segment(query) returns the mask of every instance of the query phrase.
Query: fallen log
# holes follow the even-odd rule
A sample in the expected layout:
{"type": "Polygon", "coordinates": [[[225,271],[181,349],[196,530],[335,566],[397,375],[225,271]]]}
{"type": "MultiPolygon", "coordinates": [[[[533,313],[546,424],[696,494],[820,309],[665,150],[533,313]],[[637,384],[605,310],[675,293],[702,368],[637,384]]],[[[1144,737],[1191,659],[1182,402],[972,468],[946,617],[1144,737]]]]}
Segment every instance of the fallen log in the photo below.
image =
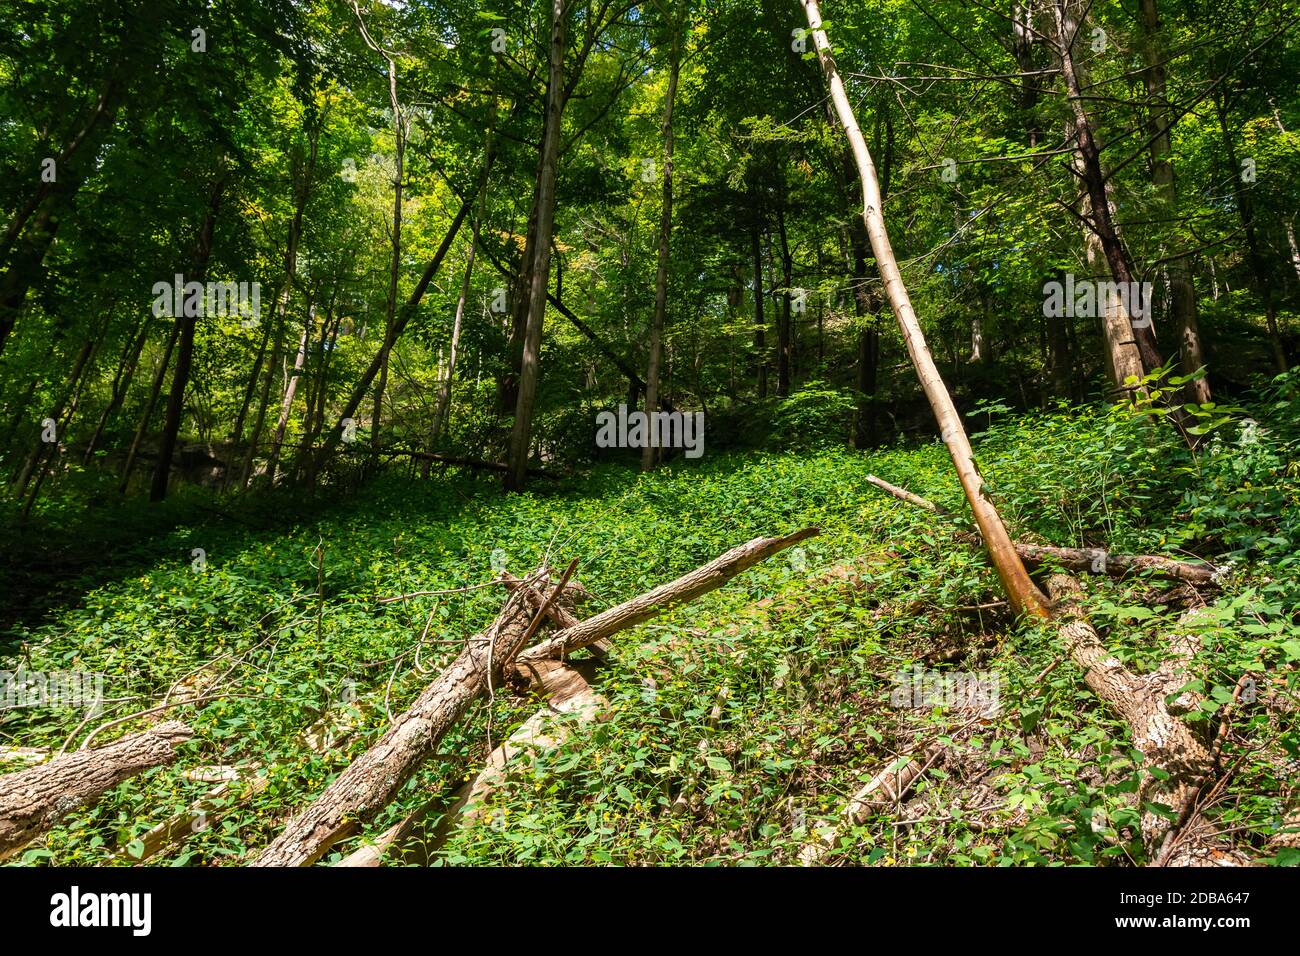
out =
{"type": "Polygon", "coordinates": [[[1014,546],[1024,561],[1033,564],[1049,564],[1066,570],[1084,573],[1101,573],[1117,577],[1139,572],[1148,571],[1189,583],[1207,585],[1214,583],[1215,568],[1207,564],[1187,562],[1155,555],[1132,555],[1109,552],[1101,549],[1076,549],[1016,542],[1014,546]]]}
{"type": "MultiPolygon", "coordinates": [[[[1016,541],[1011,544],[1023,561],[1033,564],[1050,564],[1066,570],[1081,573],[1099,573],[1119,577],[1142,571],[1149,571],[1194,584],[1212,585],[1217,569],[1208,564],[1183,561],[1155,555],[1134,555],[1115,553],[1100,549],[1079,549],[1033,544],[1016,541]]],[[[905,502],[940,515],[950,515],[947,511],[930,500],[869,474],[866,481],[905,502]]],[[[968,532],[961,534],[961,539],[979,545],[978,535],[968,532]]]]}
{"type": "Polygon", "coordinates": [[[476,698],[487,690],[489,675],[496,677],[512,660],[524,665],[562,656],[605,639],[620,630],[644,622],[670,608],[715,589],[759,561],[820,531],[814,527],[778,538],[758,538],[729,551],[712,562],[654,590],[562,630],[526,653],[519,653],[567,585],[573,564],[539,609],[533,612],[526,587],[512,594],[492,630],[496,639],[472,638],[457,659],[420,696],[384,736],[334,781],[311,806],[290,821],[286,828],[253,862],[259,866],[304,866],[312,864],[340,840],[355,833],[362,822],[386,804],[476,698]]]}
{"type": "Polygon", "coordinates": [[[900,801],[928,768],[943,755],[945,748],[939,744],[932,744],[917,753],[900,757],[873,777],[849,800],[841,814],[839,825],[816,832],[800,851],[798,859],[802,866],[818,865],[835,847],[840,832],[844,829],[863,825],[873,815],[900,801]]]}
{"type": "Polygon", "coordinates": [[[782,537],[772,538],[757,538],[730,550],[709,563],[671,582],[561,630],[548,639],[520,654],[518,661],[522,664],[550,658],[559,659],[610,636],[618,631],[637,625],[675,606],[692,600],[721,586],[741,572],[776,553],[820,533],[820,528],[810,527],[782,537]]]}
{"type": "Polygon", "coordinates": [[[154,767],[170,764],[178,757],[177,746],[193,737],[192,729],[179,721],[168,721],[95,749],[73,751],[32,768],[0,776],[0,860],[5,859],[55,824],[59,818],[75,807],[93,804],[106,792],[129,778],[154,767]]]}
{"type": "Polygon", "coordinates": [[[377,867],[409,841],[412,845],[403,856],[404,862],[427,866],[434,852],[443,846],[457,826],[479,824],[485,817],[489,801],[506,779],[509,763],[560,747],[576,730],[608,717],[609,702],[592,688],[584,675],[575,668],[557,661],[545,661],[520,669],[532,674],[533,689],[545,696],[546,705],[528,719],[489,755],[481,772],[458,787],[450,797],[440,794],[382,833],[374,842],[360,847],[334,866],[347,867],[377,867]],[[441,811],[441,817],[428,835],[420,835],[424,822],[441,811]]]}
{"type": "MultiPolygon", "coordinates": [[[[326,788],[313,804],[290,820],[283,832],[252,862],[256,866],[308,866],[316,861],[336,843],[356,832],[363,821],[387,804],[473,702],[488,689],[535,631],[541,617],[529,613],[526,602],[511,595],[490,631],[470,639],[452,664],[420,694],[415,703],[396,719],[388,731],[326,788]]],[[[575,560],[547,599],[562,591],[575,566],[575,560]]]]}
{"type": "Polygon", "coordinates": [[[1169,672],[1145,676],[1135,674],[1106,649],[1079,606],[1082,592],[1076,580],[1062,573],[1049,577],[1048,590],[1058,612],[1058,634],[1074,662],[1084,671],[1084,682],[1128,724],[1134,745],[1146,760],[1147,767],[1160,773],[1148,775],[1139,792],[1139,807],[1155,802],[1169,806],[1175,819],[1144,809],[1141,818],[1143,844],[1156,853],[1166,834],[1187,814],[1214,765],[1209,751],[1189,727],[1170,712],[1166,700],[1171,678],[1169,672]]]}
{"type": "MultiPolygon", "coordinates": [[[[258,760],[243,766],[225,766],[198,768],[182,773],[187,780],[215,784],[211,788],[192,801],[186,808],[156,825],[138,838],[141,846],[137,853],[130,852],[131,843],[117,852],[116,857],[141,864],[165,849],[172,848],[194,834],[211,827],[231,810],[262,792],[270,782],[270,774],[261,774],[264,764],[258,760]]],[[[364,720],[364,712],[346,711],[342,720],[336,715],[329,719],[324,715],[302,732],[301,741],[313,753],[323,753],[345,742],[364,720]]]]}

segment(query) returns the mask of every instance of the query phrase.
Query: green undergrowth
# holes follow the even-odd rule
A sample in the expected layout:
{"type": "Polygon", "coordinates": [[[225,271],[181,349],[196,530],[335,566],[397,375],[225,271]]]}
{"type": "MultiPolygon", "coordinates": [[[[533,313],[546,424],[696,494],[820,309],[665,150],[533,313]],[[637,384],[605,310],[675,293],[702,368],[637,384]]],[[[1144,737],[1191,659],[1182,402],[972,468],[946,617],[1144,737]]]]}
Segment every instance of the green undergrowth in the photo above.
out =
{"type": "MultiPolygon", "coordinates": [[[[482,585],[501,565],[518,574],[574,558],[596,609],[630,598],[749,539],[817,525],[822,534],[753,568],[721,589],[618,636],[593,682],[611,705],[606,720],[578,728],[561,747],[517,762],[480,825],[454,828],[435,863],[784,864],[836,816],[850,793],[912,746],[951,739],[961,755],[929,770],[909,802],[882,810],[840,837],[827,863],[1118,864],[1144,863],[1133,799],[1144,770],[1123,725],[1093,697],[1048,630],[1015,623],[983,554],[959,539],[963,499],[939,443],[867,453],[738,454],[673,464],[650,476],[615,466],[504,498],[493,480],[446,474],[422,481],[389,474],[348,499],[267,499],[244,506],[190,496],[159,518],[98,526],[71,508],[45,510],[25,533],[63,542],[122,549],[78,562],[68,576],[40,567],[53,598],[15,614],[0,670],[102,672],[105,713],[28,707],[0,711],[0,746],[75,748],[99,725],[153,706],[197,669],[224,677],[214,699],[169,710],[196,730],[177,763],[124,782],[91,808],[75,809],[16,862],[130,865],[146,832],[213,787],[184,774],[202,766],[235,765],[267,780],[255,793],[239,782],[192,835],[149,860],[163,865],[236,864],[251,858],[406,706],[467,638],[491,621],[503,598],[495,586],[381,605],[383,596],[482,585]],[[1000,692],[997,714],[892,705],[897,673],[917,667],[993,675],[1000,692]],[[870,473],[929,497],[957,513],[947,520],[900,503],[864,481],[870,473]],[[316,753],[301,734],[317,720],[352,731],[338,746],[316,753]]],[[[1226,566],[1221,589],[1203,589],[1202,644],[1188,683],[1204,700],[1190,720],[1208,738],[1242,674],[1258,678],[1259,701],[1238,707],[1224,752],[1227,782],[1207,809],[1219,829],[1256,858],[1295,862],[1266,844],[1296,800],[1291,780],[1300,742],[1290,696],[1300,655],[1296,561],[1300,535],[1295,402],[1278,391],[1216,428],[1194,454],[1165,427],[1122,412],[1091,407],[1011,420],[988,408],[970,418],[980,473],[1015,536],[1064,545],[1207,559],[1226,566]]],[[[538,703],[499,687],[448,735],[395,801],[325,859],[332,862],[478,771],[488,750],[538,709],[538,703]]],[[[1142,673],[1159,666],[1179,617],[1199,596],[1162,579],[1085,577],[1091,616],[1113,653],[1142,673]]],[[[12,559],[6,571],[18,594],[41,590],[12,559]]],[[[139,717],[103,730],[96,745],[144,725],[139,717]]]]}

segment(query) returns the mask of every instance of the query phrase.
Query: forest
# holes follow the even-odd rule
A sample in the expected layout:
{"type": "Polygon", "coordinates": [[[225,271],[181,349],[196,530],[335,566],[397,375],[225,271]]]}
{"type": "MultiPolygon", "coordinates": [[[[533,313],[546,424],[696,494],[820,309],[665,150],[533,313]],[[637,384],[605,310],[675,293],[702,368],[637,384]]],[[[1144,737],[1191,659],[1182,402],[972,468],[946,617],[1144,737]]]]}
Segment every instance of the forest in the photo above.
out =
{"type": "Polygon", "coordinates": [[[1300,857],[1300,2],[1273,0],[3,0],[0,20],[0,869],[78,867],[1287,867],[1300,857]]]}

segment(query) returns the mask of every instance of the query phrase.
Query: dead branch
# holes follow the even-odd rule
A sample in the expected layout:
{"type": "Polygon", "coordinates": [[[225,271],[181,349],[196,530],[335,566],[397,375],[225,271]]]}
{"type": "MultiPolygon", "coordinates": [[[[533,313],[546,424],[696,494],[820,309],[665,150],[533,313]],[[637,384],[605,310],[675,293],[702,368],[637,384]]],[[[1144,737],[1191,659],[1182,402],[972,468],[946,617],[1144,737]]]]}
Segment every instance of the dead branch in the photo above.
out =
{"type": "MultiPolygon", "coordinates": [[[[535,631],[542,617],[530,613],[525,602],[511,595],[490,631],[470,639],[453,663],[425,689],[407,711],[398,717],[388,731],[329,785],[317,800],[291,820],[284,830],[252,863],[257,866],[307,866],[315,862],[336,843],[356,832],[362,823],[388,803],[473,702],[487,691],[535,631]]],[[[554,591],[562,591],[577,562],[571,564],[554,591]]]]}
{"type": "Polygon", "coordinates": [[[193,731],[180,721],[168,721],[92,750],[80,750],[57,757],[43,764],[0,777],[0,861],[9,856],[55,824],[59,818],[76,807],[94,804],[103,794],[129,778],[154,767],[170,764],[178,757],[177,746],[193,737],[193,731]]]}
{"type": "Polygon", "coordinates": [[[725,553],[711,562],[671,582],[564,629],[518,656],[521,664],[549,658],[561,659],[577,650],[590,645],[619,631],[646,621],[680,604],[691,601],[703,594],[718,588],[746,569],[780,551],[821,532],[818,528],[810,527],[782,537],[754,539],[725,553]]]}

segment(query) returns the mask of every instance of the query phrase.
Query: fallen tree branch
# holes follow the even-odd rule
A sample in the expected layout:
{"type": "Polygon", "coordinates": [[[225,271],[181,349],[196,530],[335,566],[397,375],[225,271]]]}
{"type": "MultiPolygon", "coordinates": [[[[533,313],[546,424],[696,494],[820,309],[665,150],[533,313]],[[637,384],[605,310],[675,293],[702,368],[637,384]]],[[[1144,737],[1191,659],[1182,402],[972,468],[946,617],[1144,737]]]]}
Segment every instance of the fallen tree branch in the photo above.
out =
{"type": "Polygon", "coordinates": [[[1076,549],[1016,542],[1014,546],[1025,562],[1036,564],[1050,564],[1069,571],[1099,573],[1120,577],[1133,573],[1149,571],[1189,583],[1207,585],[1214,583],[1215,568],[1207,564],[1192,563],[1155,555],[1132,555],[1109,552],[1101,549],[1076,549]]]}
{"type": "Polygon", "coordinates": [[[716,588],[759,561],[820,531],[809,527],[781,538],[756,538],[680,578],[563,630],[525,653],[519,653],[543,619],[549,616],[557,595],[563,592],[576,563],[572,564],[539,609],[533,612],[526,587],[513,592],[492,630],[494,640],[472,639],[453,664],[434,681],[383,737],[336,779],[311,806],[291,820],[284,831],[253,862],[260,866],[305,866],[317,861],[332,845],[356,832],[362,822],[387,803],[470,704],[512,660],[524,666],[559,657],[595,643],[716,588]]]}
{"type": "Polygon", "coordinates": [[[1058,634],[1076,664],[1084,671],[1085,683],[1128,724],[1135,748],[1142,753],[1149,767],[1162,772],[1165,780],[1150,774],[1138,793],[1143,843],[1153,852],[1157,852],[1166,834],[1185,817],[1214,765],[1209,751],[1187,725],[1170,713],[1165,701],[1169,675],[1160,674],[1137,676],[1106,649],[1079,606],[1082,592],[1076,580],[1059,573],[1048,580],[1048,589],[1059,615],[1058,634]],[[1168,806],[1175,819],[1142,807],[1157,801],[1168,806]]]}
{"type": "Polygon", "coordinates": [[[674,607],[720,587],[732,578],[757,563],[799,542],[819,534],[821,529],[810,527],[782,537],[772,538],[756,538],[725,553],[711,562],[675,580],[560,631],[518,656],[521,664],[552,658],[560,659],[626,628],[642,623],[674,607]]]}
{"type": "Polygon", "coordinates": [[[80,750],[60,756],[36,767],[0,776],[0,860],[5,859],[55,824],[59,818],[75,807],[93,804],[105,793],[125,780],[151,768],[169,764],[178,757],[177,746],[193,737],[193,731],[180,721],[168,721],[92,750],[80,750]]]}
{"type": "MultiPolygon", "coordinates": [[[[231,810],[264,790],[270,782],[270,774],[259,774],[265,765],[258,760],[247,765],[198,768],[181,774],[187,779],[215,784],[192,802],[183,810],[161,822],[139,837],[142,847],[138,853],[129,852],[129,844],[118,851],[117,856],[140,864],[162,851],[182,842],[191,835],[211,827],[231,810]],[[248,784],[241,792],[236,785],[242,782],[248,784]]],[[[335,748],[346,741],[364,721],[364,711],[344,711],[344,719],[321,717],[301,733],[301,741],[311,752],[320,754],[335,748]]]]}
{"type": "Polygon", "coordinates": [[[592,688],[578,669],[557,661],[544,661],[519,670],[533,674],[533,689],[545,696],[546,703],[489,755],[481,772],[457,788],[450,797],[440,794],[379,835],[374,842],[360,847],[334,866],[347,867],[377,867],[406,843],[413,844],[403,855],[404,862],[427,865],[435,851],[442,847],[457,826],[479,824],[487,814],[487,804],[506,779],[508,763],[560,747],[574,732],[608,716],[609,702],[592,688]],[[419,836],[425,821],[441,811],[441,816],[430,834],[419,836]]]}
{"type": "MultiPolygon", "coordinates": [[[[1016,541],[1011,544],[1023,561],[1033,564],[1050,564],[1066,570],[1082,573],[1099,573],[1119,577],[1142,571],[1149,571],[1194,584],[1212,585],[1217,569],[1208,564],[1183,561],[1155,555],[1134,555],[1115,553],[1100,549],[1079,549],[1033,544],[1016,541]]],[[[948,516],[949,512],[929,500],[869,474],[865,480],[900,500],[936,514],[948,516]]],[[[961,539],[978,545],[980,541],[977,534],[964,532],[961,539]]]]}
{"type": "Polygon", "coordinates": [[[800,850],[798,861],[803,866],[817,865],[833,850],[842,830],[862,825],[874,814],[901,800],[927,769],[944,754],[946,748],[940,744],[932,744],[915,753],[899,757],[874,776],[849,800],[841,814],[839,825],[816,833],[800,850]]]}
{"type": "MultiPolygon", "coordinates": [[[[252,863],[256,866],[310,866],[339,841],[356,832],[362,822],[388,803],[475,699],[483,695],[533,634],[542,616],[529,614],[525,602],[511,595],[490,631],[471,639],[450,666],[424,690],[407,711],[398,717],[388,731],[329,785],[316,801],[288,822],[286,828],[252,863]]],[[[572,562],[549,598],[562,591],[576,565],[572,562]]]]}

